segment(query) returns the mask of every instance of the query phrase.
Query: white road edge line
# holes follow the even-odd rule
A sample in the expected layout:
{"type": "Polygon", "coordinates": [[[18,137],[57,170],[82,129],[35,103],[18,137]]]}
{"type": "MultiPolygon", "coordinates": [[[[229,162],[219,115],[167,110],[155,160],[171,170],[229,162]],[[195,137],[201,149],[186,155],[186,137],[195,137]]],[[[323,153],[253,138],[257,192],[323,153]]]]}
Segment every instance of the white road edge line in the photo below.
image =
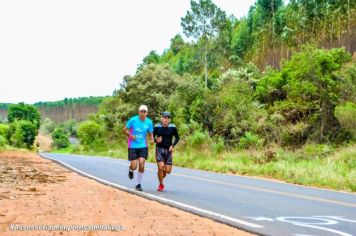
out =
{"type": "Polygon", "coordinates": [[[111,182],[97,177],[85,172],[78,169],[60,160],[41,155],[42,157],[58,162],[67,167],[83,175],[96,180],[100,182],[108,185],[113,186],[124,191],[147,197],[147,198],[156,200],[168,204],[168,205],[179,206],[183,208],[193,210],[191,211],[199,213],[202,215],[206,214],[212,216],[214,220],[215,219],[218,218],[239,224],[247,226],[254,228],[264,228],[264,226],[259,225],[255,224],[228,216],[224,215],[200,208],[183,203],[168,199],[157,196],[149,193],[143,192],[138,192],[134,190],[124,186],[117,184],[111,182]]]}

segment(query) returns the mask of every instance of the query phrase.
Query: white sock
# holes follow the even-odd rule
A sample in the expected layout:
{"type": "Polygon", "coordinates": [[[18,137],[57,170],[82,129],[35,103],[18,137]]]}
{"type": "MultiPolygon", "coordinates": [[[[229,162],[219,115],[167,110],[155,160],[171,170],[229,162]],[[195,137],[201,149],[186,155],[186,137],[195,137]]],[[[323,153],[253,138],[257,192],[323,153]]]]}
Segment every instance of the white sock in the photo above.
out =
{"type": "Polygon", "coordinates": [[[132,170],[129,166],[129,172],[133,173],[135,171],[133,170],[132,170]]]}
{"type": "Polygon", "coordinates": [[[143,175],[143,173],[139,172],[138,171],[137,178],[137,184],[141,184],[143,175]]]}

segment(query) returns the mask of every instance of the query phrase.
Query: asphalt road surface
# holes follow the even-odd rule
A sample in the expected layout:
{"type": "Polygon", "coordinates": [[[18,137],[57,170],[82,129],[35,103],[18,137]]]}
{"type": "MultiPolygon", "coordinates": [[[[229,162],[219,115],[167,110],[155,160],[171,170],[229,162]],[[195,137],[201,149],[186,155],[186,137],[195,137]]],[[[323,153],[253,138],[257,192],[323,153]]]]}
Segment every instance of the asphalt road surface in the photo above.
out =
{"type": "Polygon", "coordinates": [[[95,179],[100,182],[144,197],[216,220],[250,232],[262,235],[324,236],[335,235],[347,236],[356,234],[356,194],[325,190],[314,188],[255,178],[209,172],[177,167],[173,167],[173,172],[165,180],[165,192],[158,192],[157,165],[152,163],[146,163],[146,167],[142,182],[143,192],[135,191],[136,177],[132,180],[127,177],[129,161],[111,158],[76,155],[40,153],[41,156],[55,161],[85,176],[95,179]]]}

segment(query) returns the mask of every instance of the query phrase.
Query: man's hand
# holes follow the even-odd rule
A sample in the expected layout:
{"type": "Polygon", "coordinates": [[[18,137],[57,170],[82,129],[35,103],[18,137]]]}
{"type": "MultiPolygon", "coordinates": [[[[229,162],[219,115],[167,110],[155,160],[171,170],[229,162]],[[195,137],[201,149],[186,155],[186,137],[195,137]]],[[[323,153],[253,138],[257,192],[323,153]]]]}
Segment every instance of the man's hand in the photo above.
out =
{"type": "Polygon", "coordinates": [[[173,146],[172,144],[169,148],[169,152],[173,152],[174,147],[173,146]]]}
{"type": "Polygon", "coordinates": [[[160,143],[162,140],[162,136],[160,136],[156,139],[156,143],[160,143]]]}
{"type": "Polygon", "coordinates": [[[133,139],[131,140],[136,140],[136,136],[135,135],[131,135],[130,133],[129,138],[133,139]]]}

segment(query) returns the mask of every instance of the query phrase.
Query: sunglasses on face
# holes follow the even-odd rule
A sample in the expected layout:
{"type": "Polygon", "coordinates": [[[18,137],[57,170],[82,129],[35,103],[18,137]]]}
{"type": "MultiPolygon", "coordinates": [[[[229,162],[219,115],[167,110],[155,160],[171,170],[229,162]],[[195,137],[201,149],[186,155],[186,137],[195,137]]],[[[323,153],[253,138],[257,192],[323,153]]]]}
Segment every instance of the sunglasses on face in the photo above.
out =
{"type": "Polygon", "coordinates": [[[148,112],[144,110],[140,110],[141,113],[146,113],[148,112]]]}
{"type": "Polygon", "coordinates": [[[170,119],[170,117],[168,116],[163,116],[163,118],[170,119]]]}

